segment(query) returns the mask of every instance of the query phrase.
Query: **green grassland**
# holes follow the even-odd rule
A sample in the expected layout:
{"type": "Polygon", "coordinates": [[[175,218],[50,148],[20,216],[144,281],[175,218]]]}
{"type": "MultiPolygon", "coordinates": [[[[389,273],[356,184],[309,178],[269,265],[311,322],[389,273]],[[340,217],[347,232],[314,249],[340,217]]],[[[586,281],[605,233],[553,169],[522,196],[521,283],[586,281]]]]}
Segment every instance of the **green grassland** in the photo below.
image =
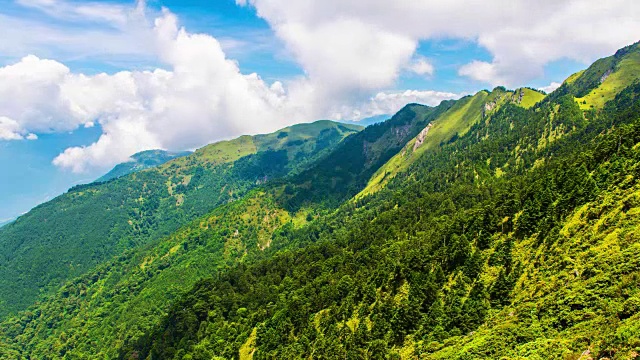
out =
{"type": "Polygon", "coordinates": [[[521,102],[520,100],[519,105],[527,109],[532,107],[541,101],[545,98],[544,94],[538,91],[533,90],[529,88],[523,88],[516,90],[516,94],[523,91],[523,96],[521,102]]]}
{"type": "Polygon", "coordinates": [[[574,83],[585,71],[586,70],[581,70],[577,72],[568,77],[564,82],[564,83],[569,84],[569,85],[574,83]]]}
{"type": "Polygon", "coordinates": [[[586,110],[592,108],[601,109],[605,103],[611,100],[620,92],[625,88],[640,79],[640,52],[635,51],[626,56],[611,69],[611,72],[601,84],[583,97],[577,97],[576,100],[582,109],[586,110]]]}

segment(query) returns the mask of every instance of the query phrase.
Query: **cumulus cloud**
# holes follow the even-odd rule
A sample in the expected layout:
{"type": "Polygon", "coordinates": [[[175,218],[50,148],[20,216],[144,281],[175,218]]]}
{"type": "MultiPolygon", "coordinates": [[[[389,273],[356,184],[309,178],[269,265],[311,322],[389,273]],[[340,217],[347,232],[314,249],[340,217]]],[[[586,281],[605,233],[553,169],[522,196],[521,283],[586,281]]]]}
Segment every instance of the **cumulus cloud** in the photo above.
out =
{"type": "Polygon", "coordinates": [[[424,57],[419,57],[410,64],[408,68],[411,72],[421,76],[425,76],[428,77],[433,75],[435,70],[434,66],[424,57]]]}
{"type": "Polygon", "coordinates": [[[408,90],[399,92],[379,92],[367,101],[351,106],[346,106],[342,112],[333,115],[334,118],[341,119],[359,120],[378,115],[394,114],[408,103],[417,103],[432,106],[436,106],[444,100],[457,99],[465,95],[448,92],[443,92],[428,90],[421,91],[417,90],[408,90]]]}
{"type": "Polygon", "coordinates": [[[19,140],[24,138],[20,133],[20,125],[16,121],[6,117],[2,116],[0,119],[0,140],[19,140]]]}
{"type": "MultiPolygon", "coordinates": [[[[525,0],[456,1],[446,0],[421,1],[407,0],[388,1],[384,0],[298,0],[294,2],[287,0],[236,0],[238,4],[254,6],[259,16],[265,18],[276,30],[293,26],[301,31],[313,31],[315,40],[327,39],[320,43],[330,46],[332,25],[357,20],[366,31],[361,32],[367,36],[351,35],[354,46],[364,47],[376,45],[371,34],[381,34],[402,38],[408,43],[428,39],[451,38],[471,39],[489,51],[493,59],[489,62],[474,61],[460,68],[460,74],[476,80],[496,85],[517,86],[542,74],[547,63],[564,58],[587,62],[608,54],[623,46],[635,42],[640,31],[640,23],[636,14],[640,13],[640,2],[633,0],[572,0],[564,1],[544,0],[533,2],[525,0]]],[[[277,32],[300,58],[311,57],[322,49],[292,40],[285,34],[277,32]]],[[[365,67],[375,63],[376,59],[361,58],[365,67]]],[[[408,61],[408,55],[402,52],[396,64],[408,61]]],[[[340,52],[336,52],[334,60],[341,63],[340,52]]],[[[398,51],[392,47],[391,52],[398,51]]]]}
{"type": "Polygon", "coordinates": [[[465,65],[460,68],[458,73],[461,75],[470,77],[480,81],[494,84],[504,84],[506,79],[500,74],[499,70],[495,64],[490,63],[482,61],[473,61],[465,65]]]}
{"type": "Polygon", "coordinates": [[[211,36],[189,33],[178,25],[176,16],[167,10],[154,22],[154,45],[158,58],[169,68],[150,71],[124,71],[111,75],[103,73],[91,76],[74,73],[63,64],[31,55],[25,57],[17,63],[0,68],[0,140],[36,139],[35,133],[70,131],[80,126],[91,127],[97,122],[101,125],[103,132],[98,141],[88,146],[69,148],[53,160],[54,164],[78,172],[85,170],[89,166],[109,166],[125,160],[133,153],[150,148],[184,149],[197,147],[209,142],[243,134],[275,130],[298,120],[308,120],[311,115],[291,105],[282,82],[267,84],[256,74],[242,74],[236,62],[226,58],[219,42],[211,36]]]}
{"type": "Polygon", "coordinates": [[[548,94],[552,92],[561,86],[563,84],[556,82],[552,82],[547,86],[541,87],[540,89],[548,94]]]}
{"type": "Polygon", "coordinates": [[[52,28],[50,24],[0,15],[0,52],[7,54],[27,54],[30,50],[55,48],[54,53],[81,57],[117,54],[134,59],[145,57],[158,64],[159,69],[88,75],[74,72],[62,63],[39,56],[26,56],[16,63],[0,68],[0,140],[36,139],[38,133],[70,131],[82,126],[100,125],[103,132],[98,141],[87,146],[67,149],[53,161],[56,165],[78,171],[94,166],[106,167],[125,160],[135,152],[152,148],[185,149],[246,133],[266,132],[294,123],[324,118],[355,119],[394,112],[410,101],[434,105],[444,99],[457,98],[462,94],[429,91],[379,92],[383,89],[393,89],[401,72],[410,71],[420,76],[431,76],[436,70],[429,59],[415,55],[419,42],[426,39],[459,38],[475,41],[490,52],[492,60],[473,60],[457,69],[461,76],[496,85],[519,85],[543,73],[545,64],[565,57],[587,62],[634,41],[640,27],[633,14],[640,12],[640,2],[629,0],[540,1],[534,5],[524,0],[501,1],[325,0],[236,0],[239,5],[255,7],[259,16],[266,20],[291,56],[304,69],[304,75],[288,81],[268,83],[257,74],[243,74],[236,62],[228,58],[220,41],[209,35],[189,33],[179,26],[176,16],[167,10],[155,14],[139,1],[136,6],[59,0],[20,0],[21,4],[44,13],[60,22],[101,24],[82,33],[52,28]]]}
{"type": "Polygon", "coordinates": [[[94,76],[68,74],[60,83],[60,92],[64,97],[59,103],[64,104],[68,121],[90,125],[95,118],[101,125],[104,133],[97,142],[88,146],[69,148],[55,158],[54,164],[80,172],[92,164],[111,164],[126,160],[132,153],[151,148],[164,148],[181,149],[197,147],[212,141],[247,133],[271,131],[288,124],[292,119],[301,118],[305,119],[309,116],[290,106],[282,83],[267,84],[256,74],[243,75],[235,62],[226,58],[218,41],[209,35],[190,34],[178,26],[176,17],[167,11],[154,22],[159,58],[172,69],[137,72],[121,72],[114,75],[101,74],[94,76]]]}

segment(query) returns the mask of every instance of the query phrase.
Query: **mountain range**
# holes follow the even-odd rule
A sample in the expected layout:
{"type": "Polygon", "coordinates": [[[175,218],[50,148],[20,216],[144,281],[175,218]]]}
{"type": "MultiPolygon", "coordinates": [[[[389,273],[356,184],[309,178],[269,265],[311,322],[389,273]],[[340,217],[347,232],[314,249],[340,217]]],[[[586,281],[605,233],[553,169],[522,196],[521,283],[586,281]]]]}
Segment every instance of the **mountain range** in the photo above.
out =
{"type": "Polygon", "coordinates": [[[135,156],[101,181],[76,187],[0,228],[0,357],[12,359],[117,359],[319,358],[416,359],[525,358],[537,359],[636,358],[640,352],[640,130],[640,44],[633,44],[569,77],[550,95],[530,88],[509,89],[498,87],[434,106],[409,104],[385,121],[365,127],[328,121],[295,125],[267,135],[246,136],[205,146],[190,154],[151,153],[135,156]],[[146,154],[159,161],[146,163],[146,154]]]}

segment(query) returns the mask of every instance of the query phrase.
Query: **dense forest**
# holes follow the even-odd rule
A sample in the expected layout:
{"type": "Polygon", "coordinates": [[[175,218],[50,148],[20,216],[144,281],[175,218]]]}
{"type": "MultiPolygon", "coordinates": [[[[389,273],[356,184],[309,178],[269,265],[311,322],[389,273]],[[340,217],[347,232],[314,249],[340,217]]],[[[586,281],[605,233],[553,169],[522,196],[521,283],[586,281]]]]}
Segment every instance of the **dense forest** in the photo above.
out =
{"type": "MultiPolygon", "coordinates": [[[[171,161],[154,170],[129,175],[113,182],[159,173],[174,177],[189,164],[189,181],[172,181],[171,192],[179,195],[205,178],[224,184],[206,189],[225,189],[227,182],[237,184],[236,195],[195,213],[170,231],[147,231],[143,242],[137,233],[102,242],[134,241],[105,255],[54,290],[27,309],[5,317],[0,326],[0,357],[21,359],[92,358],[150,359],[287,358],[410,359],[528,358],[537,359],[636,358],[640,352],[640,161],[640,72],[628,70],[639,65],[640,46],[635,43],[566,80],[559,89],[547,95],[528,88],[511,91],[501,87],[431,107],[410,104],[387,121],[363,129],[328,127],[338,134],[323,142],[324,129],[302,144],[287,131],[273,134],[261,151],[247,151],[247,145],[233,147],[232,162],[201,152],[171,161]],[[207,177],[205,172],[222,165],[232,177],[207,177]],[[314,142],[307,150],[283,151],[283,141],[295,147],[314,142]]],[[[71,190],[64,199],[72,202],[72,194],[99,191],[129,199],[130,194],[116,192],[111,182],[71,190]]],[[[176,214],[157,210],[157,228],[176,214]]],[[[0,230],[1,238],[25,219],[0,230]]]]}

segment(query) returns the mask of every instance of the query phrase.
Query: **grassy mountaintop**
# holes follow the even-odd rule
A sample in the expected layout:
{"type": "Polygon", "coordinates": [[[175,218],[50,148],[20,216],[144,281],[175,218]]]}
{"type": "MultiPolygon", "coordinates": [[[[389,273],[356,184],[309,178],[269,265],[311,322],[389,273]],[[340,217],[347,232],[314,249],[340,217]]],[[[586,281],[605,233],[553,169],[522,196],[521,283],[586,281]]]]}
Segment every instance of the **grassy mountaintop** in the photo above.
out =
{"type": "Polygon", "coordinates": [[[557,95],[567,94],[572,94],[580,106],[582,110],[597,109],[602,109],[605,103],[611,100],[624,89],[640,79],[640,43],[635,43],[619,50],[613,55],[596,61],[587,69],[577,73],[568,78],[558,90],[556,91],[557,95]]]}

